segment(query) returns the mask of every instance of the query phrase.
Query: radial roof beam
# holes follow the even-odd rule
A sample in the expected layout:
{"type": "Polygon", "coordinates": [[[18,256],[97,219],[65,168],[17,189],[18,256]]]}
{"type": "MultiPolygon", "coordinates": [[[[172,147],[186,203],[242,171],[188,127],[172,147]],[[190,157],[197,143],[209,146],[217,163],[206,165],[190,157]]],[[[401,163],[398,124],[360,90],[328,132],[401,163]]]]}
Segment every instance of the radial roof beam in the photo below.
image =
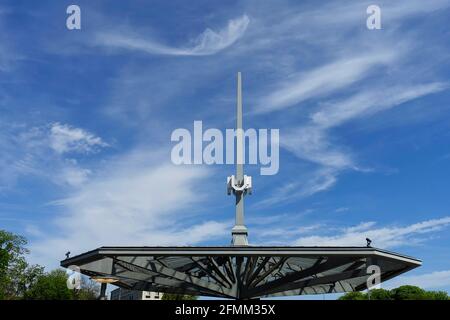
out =
{"type": "Polygon", "coordinates": [[[122,261],[129,262],[126,260],[133,260],[133,264],[144,268],[149,271],[154,272],[165,277],[172,278],[180,281],[185,282],[197,287],[204,288],[204,289],[214,291],[220,294],[232,297],[232,293],[230,289],[202,279],[189,274],[178,271],[165,266],[158,262],[144,257],[135,257],[119,256],[115,259],[122,261]]]}

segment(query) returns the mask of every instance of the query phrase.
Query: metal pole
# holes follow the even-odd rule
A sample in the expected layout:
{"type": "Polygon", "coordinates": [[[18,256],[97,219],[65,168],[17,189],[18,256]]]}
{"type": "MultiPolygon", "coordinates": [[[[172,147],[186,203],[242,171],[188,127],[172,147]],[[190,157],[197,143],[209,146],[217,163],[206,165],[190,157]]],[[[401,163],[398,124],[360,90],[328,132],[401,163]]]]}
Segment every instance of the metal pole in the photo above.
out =
{"type": "MultiPolygon", "coordinates": [[[[241,73],[238,71],[237,78],[237,104],[236,111],[237,109],[236,126],[236,179],[238,184],[241,185],[244,183],[244,174],[243,170],[244,158],[244,141],[243,118],[242,95],[242,86],[241,73]]],[[[232,244],[237,246],[248,245],[247,233],[247,229],[244,224],[244,199],[245,191],[235,191],[236,207],[236,216],[235,225],[232,231],[232,244]]]]}
{"type": "MultiPolygon", "coordinates": [[[[238,184],[241,185],[244,183],[243,163],[244,163],[243,155],[244,151],[244,139],[243,128],[242,91],[242,87],[241,74],[242,73],[238,72],[237,79],[237,109],[236,126],[237,136],[236,157],[237,161],[236,168],[236,179],[238,184]]],[[[244,197],[243,192],[236,192],[236,225],[244,225],[244,197]]]]}
{"type": "Polygon", "coordinates": [[[242,73],[238,72],[237,77],[237,90],[236,121],[237,140],[236,153],[237,164],[236,167],[236,178],[240,185],[243,181],[243,165],[244,161],[243,157],[244,149],[244,145],[243,141],[244,137],[243,130],[243,118],[242,95],[242,85],[241,74],[242,73]]]}
{"type": "Polygon", "coordinates": [[[99,300],[106,300],[106,293],[107,283],[101,283],[100,292],[99,300]]]}

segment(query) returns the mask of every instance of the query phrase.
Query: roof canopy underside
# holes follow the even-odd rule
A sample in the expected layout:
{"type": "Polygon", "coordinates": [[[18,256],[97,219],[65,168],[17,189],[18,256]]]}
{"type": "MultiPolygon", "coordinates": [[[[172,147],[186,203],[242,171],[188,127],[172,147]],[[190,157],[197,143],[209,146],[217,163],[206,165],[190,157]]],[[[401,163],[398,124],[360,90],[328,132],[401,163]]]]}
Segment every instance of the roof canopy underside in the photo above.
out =
{"type": "Polygon", "coordinates": [[[373,248],[360,247],[102,247],[100,248],[62,261],[61,265],[66,268],[72,265],[77,266],[83,274],[93,277],[104,277],[116,279],[115,285],[127,289],[244,299],[279,296],[346,292],[367,289],[368,265],[377,265],[381,272],[381,282],[421,265],[420,260],[373,248]]]}

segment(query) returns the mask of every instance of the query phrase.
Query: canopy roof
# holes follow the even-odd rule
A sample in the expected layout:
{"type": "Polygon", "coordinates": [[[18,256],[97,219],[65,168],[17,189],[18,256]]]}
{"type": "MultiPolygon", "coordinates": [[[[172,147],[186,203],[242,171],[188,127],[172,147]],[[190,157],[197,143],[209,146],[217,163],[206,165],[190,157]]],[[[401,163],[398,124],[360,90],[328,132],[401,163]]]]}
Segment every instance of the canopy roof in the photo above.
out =
{"type": "Polygon", "coordinates": [[[332,293],[362,290],[367,288],[366,282],[369,276],[367,269],[368,265],[378,265],[381,271],[382,282],[421,265],[421,261],[413,258],[387,251],[369,247],[272,247],[250,246],[240,247],[102,247],[61,261],[61,267],[78,266],[83,274],[93,277],[101,277],[114,279],[114,285],[127,289],[244,299],[275,296],[332,293]]]}

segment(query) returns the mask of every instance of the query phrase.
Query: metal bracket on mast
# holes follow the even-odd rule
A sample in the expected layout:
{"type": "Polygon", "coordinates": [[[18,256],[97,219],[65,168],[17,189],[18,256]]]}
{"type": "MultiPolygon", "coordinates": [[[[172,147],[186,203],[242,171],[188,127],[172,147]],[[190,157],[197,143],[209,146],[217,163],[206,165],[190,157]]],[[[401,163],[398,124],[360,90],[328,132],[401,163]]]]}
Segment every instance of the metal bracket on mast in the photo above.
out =
{"type": "Polygon", "coordinates": [[[252,187],[252,180],[250,176],[246,176],[243,172],[244,154],[244,135],[242,121],[243,123],[242,100],[241,72],[238,72],[237,79],[237,107],[236,130],[236,176],[233,175],[227,178],[227,191],[228,195],[234,194],[236,199],[236,220],[235,225],[232,230],[232,246],[248,246],[248,232],[246,227],[244,224],[244,197],[247,193],[251,195],[252,187]]]}
{"type": "Polygon", "coordinates": [[[244,177],[243,184],[239,185],[240,184],[236,181],[236,177],[234,175],[227,177],[227,194],[229,195],[234,194],[237,192],[243,192],[246,194],[252,194],[252,177],[250,176],[244,175],[244,177]]]}

